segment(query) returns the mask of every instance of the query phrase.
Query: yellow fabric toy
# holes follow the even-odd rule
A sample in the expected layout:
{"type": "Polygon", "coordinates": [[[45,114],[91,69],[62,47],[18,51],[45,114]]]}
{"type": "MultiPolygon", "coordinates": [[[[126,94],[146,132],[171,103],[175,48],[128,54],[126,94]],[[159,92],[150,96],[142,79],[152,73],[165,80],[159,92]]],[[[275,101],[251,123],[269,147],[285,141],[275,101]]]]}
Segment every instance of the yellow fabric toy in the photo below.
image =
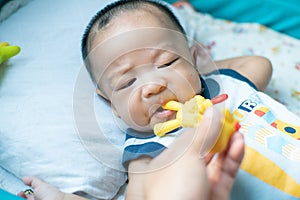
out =
{"type": "MultiPolygon", "coordinates": [[[[206,99],[199,95],[197,95],[188,101],[183,104],[176,101],[170,101],[166,103],[163,107],[163,109],[177,111],[176,118],[167,122],[159,123],[154,126],[154,133],[158,136],[163,136],[167,133],[179,127],[187,127],[191,128],[197,126],[201,121],[204,113],[206,109],[210,107],[214,104],[218,103],[227,99],[227,94],[222,95],[218,96],[212,100],[206,99]]],[[[240,126],[237,120],[232,115],[229,110],[225,109],[224,112],[223,126],[222,129],[221,134],[218,139],[211,151],[213,153],[220,152],[226,148],[230,138],[232,134],[238,130],[240,126]]]]}
{"type": "Polygon", "coordinates": [[[16,55],[20,52],[20,47],[18,46],[11,46],[6,42],[1,42],[0,45],[0,64],[12,57],[16,55]]]}

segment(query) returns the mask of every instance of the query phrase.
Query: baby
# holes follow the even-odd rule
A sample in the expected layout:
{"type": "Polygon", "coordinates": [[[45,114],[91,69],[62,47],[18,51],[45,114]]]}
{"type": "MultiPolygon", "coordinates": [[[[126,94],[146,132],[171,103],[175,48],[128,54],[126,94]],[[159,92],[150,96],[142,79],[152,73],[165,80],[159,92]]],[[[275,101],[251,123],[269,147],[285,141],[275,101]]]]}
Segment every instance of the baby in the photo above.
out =
{"type": "MultiPolygon", "coordinates": [[[[122,0],[109,5],[95,15],[86,30],[82,40],[82,55],[88,71],[96,87],[96,92],[103,98],[110,102],[113,112],[127,124],[126,139],[124,151],[123,162],[129,173],[129,182],[127,192],[127,198],[144,199],[145,185],[152,188],[150,193],[154,194],[159,182],[168,183],[163,186],[170,197],[172,192],[180,200],[180,192],[187,190],[182,181],[176,180],[175,176],[188,176],[185,172],[196,166],[202,169],[206,163],[199,157],[200,152],[208,161],[211,156],[206,154],[215,141],[210,135],[218,134],[222,121],[214,115],[213,122],[206,120],[198,127],[186,130],[182,129],[174,131],[161,138],[154,135],[153,130],[155,124],[169,120],[174,119],[176,114],[172,111],[162,109],[162,105],[171,100],[175,100],[183,103],[198,94],[210,99],[224,92],[229,95],[224,106],[232,111],[241,121],[247,115],[253,114],[253,110],[257,104],[263,105],[263,99],[270,99],[259,91],[264,90],[270,79],[272,72],[272,66],[268,59],[258,56],[246,56],[217,61],[213,65],[204,57],[202,46],[196,43],[190,48],[184,30],[177,19],[167,6],[158,2],[145,0],[122,0]],[[185,163],[194,160],[193,156],[186,156],[185,152],[195,135],[200,138],[197,148],[197,153],[187,150],[188,155],[196,155],[197,161],[192,165],[179,167],[181,158],[189,158],[185,163]],[[153,185],[147,183],[146,172],[159,171],[150,174],[153,185]],[[161,167],[165,174],[171,175],[166,178],[158,175],[161,167]],[[181,185],[180,190],[176,190],[176,184],[181,185]],[[152,177],[162,178],[154,184],[157,179],[152,177]],[[178,138],[173,143],[174,137],[178,138]],[[174,154],[177,156],[165,156],[174,154]],[[175,170],[169,166],[175,166],[175,170]]],[[[234,160],[235,166],[239,166],[243,152],[243,143],[240,135],[235,133],[226,152],[221,153],[212,163],[216,164],[213,169],[207,166],[208,175],[200,176],[210,180],[201,182],[210,183],[209,193],[227,199],[237,171],[237,167],[232,167],[229,171],[222,169],[228,165],[228,160],[234,160]],[[224,182],[225,173],[231,174],[230,181],[224,182]],[[218,188],[218,192],[214,192],[214,188],[218,188]]],[[[39,180],[26,177],[25,182],[30,185],[35,182],[35,189],[39,184],[47,185],[39,180]]],[[[198,198],[202,195],[192,188],[193,183],[189,183],[188,192],[183,194],[195,194],[198,198]]],[[[194,175],[189,174],[190,177],[198,177],[196,172],[194,175]]],[[[201,183],[195,183],[195,185],[200,187],[201,183]]]]}
{"type": "MultiPolygon", "coordinates": [[[[200,78],[198,69],[202,70],[203,66],[198,65],[203,62],[201,45],[197,44],[190,48],[182,27],[176,18],[166,6],[149,1],[121,1],[107,7],[98,13],[91,21],[82,41],[82,54],[87,68],[97,88],[97,93],[111,103],[111,107],[116,115],[120,117],[128,126],[123,162],[127,168],[129,161],[145,156],[155,157],[161,152],[170,140],[165,137],[161,139],[154,139],[153,130],[154,125],[174,118],[176,113],[162,109],[160,107],[170,100],[185,102],[197,94],[210,98],[217,95],[221,90],[217,91],[215,86],[208,85],[205,80],[200,78]]],[[[217,71],[224,75],[240,79],[254,89],[264,90],[270,78],[272,69],[269,61],[262,57],[254,56],[252,57],[240,57],[216,62],[217,68],[231,68],[217,71]]]]}

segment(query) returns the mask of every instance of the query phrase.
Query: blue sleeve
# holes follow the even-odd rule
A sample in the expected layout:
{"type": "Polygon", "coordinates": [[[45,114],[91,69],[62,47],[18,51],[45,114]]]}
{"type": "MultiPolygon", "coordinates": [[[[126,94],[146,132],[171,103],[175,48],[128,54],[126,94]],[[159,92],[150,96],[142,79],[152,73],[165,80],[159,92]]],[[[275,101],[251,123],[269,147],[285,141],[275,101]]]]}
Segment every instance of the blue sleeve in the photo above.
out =
{"type": "Polygon", "coordinates": [[[147,134],[142,134],[130,128],[126,130],[126,136],[123,154],[122,163],[125,168],[129,167],[128,166],[128,163],[132,160],[134,160],[142,156],[147,156],[151,158],[158,156],[161,152],[165,150],[170,143],[169,142],[173,141],[173,137],[177,137],[176,136],[181,133],[182,127],[175,129],[167,133],[167,135],[163,137],[162,138],[157,136],[153,133],[147,134]]]}
{"type": "Polygon", "coordinates": [[[132,160],[134,160],[142,156],[147,156],[153,158],[159,155],[166,147],[159,143],[155,142],[150,142],[146,143],[137,145],[130,145],[125,147],[124,149],[122,161],[123,166],[127,169],[128,167],[129,162],[132,160]]]}
{"type": "Polygon", "coordinates": [[[233,78],[237,79],[241,81],[245,82],[250,85],[253,89],[258,90],[254,83],[252,82],[247,78],[236,71],[231,69],[221,69],[214,71],[209,74],[220,74],[232,77],[233,78]]]}
{"type": "Polygon", "coordinates": [[[128,165],[131,160],[134,160],[142,156],[147,156],[153,158],[160,154],[166,147],[155,140],[156,137],[153,133],[146,136],[138,132],[133,129],[130,128],[126,130],[125,148],[124,146],[122,161],[123,166],[127,169],[128,165]]]}

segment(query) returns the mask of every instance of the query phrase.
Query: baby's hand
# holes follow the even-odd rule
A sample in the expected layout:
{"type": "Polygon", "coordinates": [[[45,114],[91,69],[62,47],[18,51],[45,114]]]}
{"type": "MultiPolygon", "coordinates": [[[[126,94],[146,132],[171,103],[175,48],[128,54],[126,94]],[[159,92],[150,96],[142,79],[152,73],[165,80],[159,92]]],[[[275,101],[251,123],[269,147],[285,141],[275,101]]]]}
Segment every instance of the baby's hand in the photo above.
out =
{"type": "Polygon", "coordinates": [[[20,192],[18,195],[29,200],[63,200],[65,195],[64,193],[60,191],[55,187],[37,178],[31,177],[24,177],[23,180],[24,183],[34,189],[34,193],[32,194],[25,194],[24,192],[20,192]]]}

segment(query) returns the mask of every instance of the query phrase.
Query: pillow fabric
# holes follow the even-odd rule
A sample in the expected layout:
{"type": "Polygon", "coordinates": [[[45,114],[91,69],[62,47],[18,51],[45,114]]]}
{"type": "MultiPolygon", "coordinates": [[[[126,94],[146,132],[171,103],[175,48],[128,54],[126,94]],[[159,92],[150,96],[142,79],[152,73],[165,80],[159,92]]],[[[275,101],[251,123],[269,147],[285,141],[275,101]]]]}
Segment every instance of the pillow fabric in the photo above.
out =
{"type": "Polygon", "coordinates": [[[1,168],[7,171],[18,178],[19,183],[7,184],[6,179],[1,176],[0,186],[9,192],[16,193],[27,188],[19,179],[23,176],[37,176],[67,192],[77,192],[88,197],[93,197],[101,199],[111,199],[117,192],[126,180],[126,175],[119,166],[119,159],[121,155],[120,144],[123,140],[123,133],[115,127],[100,129],[101,123],[105,124],[105,117],[113,114],[109,111],[104,111],[103,107],[109,108],[100,98],[96,98],[93,85],[86,75],[86,85],[93,89],[89,95],[80,96],[82,87],[75,88],[84,74],[80,51],[80,41],[85,27],[93,15],[106,4],[111,1],[104,1],[92,0],[84,2],[80,0],[71,0],[67,1],[53,0],[50,4],[46,1],[34,1],[30,2],[0,24],[0,36],[2,40],[21,47],[21,53],[0,66],[0,162],[1,168]],[[88,114],[77,107],[78,106],[92,108],[88,114]],[[81,126],[82,119],[93,119],[89,121],[84,121],[84,126],[81,126]],[[79,114],[85,115],[85,118],[80,118],[79,114]],[[105,136],[102,132],[109,131],[105,136]],[[92,139],[93,134],[98,136],[92,139]],[[83,142],[84,138],[88,142],[83,142]],[[107,139],[107,135],[111,136],[107,139]]]}
{"type": "MultiPolygon", "coordinates": [[[[266,26],[275,30],[289,35],[296,38],[300,39],[300,20],[299,16],[300,10],[299,1],[297,0],[280,1],[276,0],[254,0],[250,1],[230,0],[204,1],[206,0],[190,0],[187,2],[191,3],[196,10],[203,13],[208,13],[217,18],[221,18],[226,19],[237,22],[255,22],[266,26]]],[[[176,2],[178,0],[166,0],[167,2],[172,3],[176,2]]]]}
{"type": "Polygon", "coordinates": [[[31,0],[0,0],[0,22],[4,20],[19,9],[21,7],[28,3],[31,0]]]}

